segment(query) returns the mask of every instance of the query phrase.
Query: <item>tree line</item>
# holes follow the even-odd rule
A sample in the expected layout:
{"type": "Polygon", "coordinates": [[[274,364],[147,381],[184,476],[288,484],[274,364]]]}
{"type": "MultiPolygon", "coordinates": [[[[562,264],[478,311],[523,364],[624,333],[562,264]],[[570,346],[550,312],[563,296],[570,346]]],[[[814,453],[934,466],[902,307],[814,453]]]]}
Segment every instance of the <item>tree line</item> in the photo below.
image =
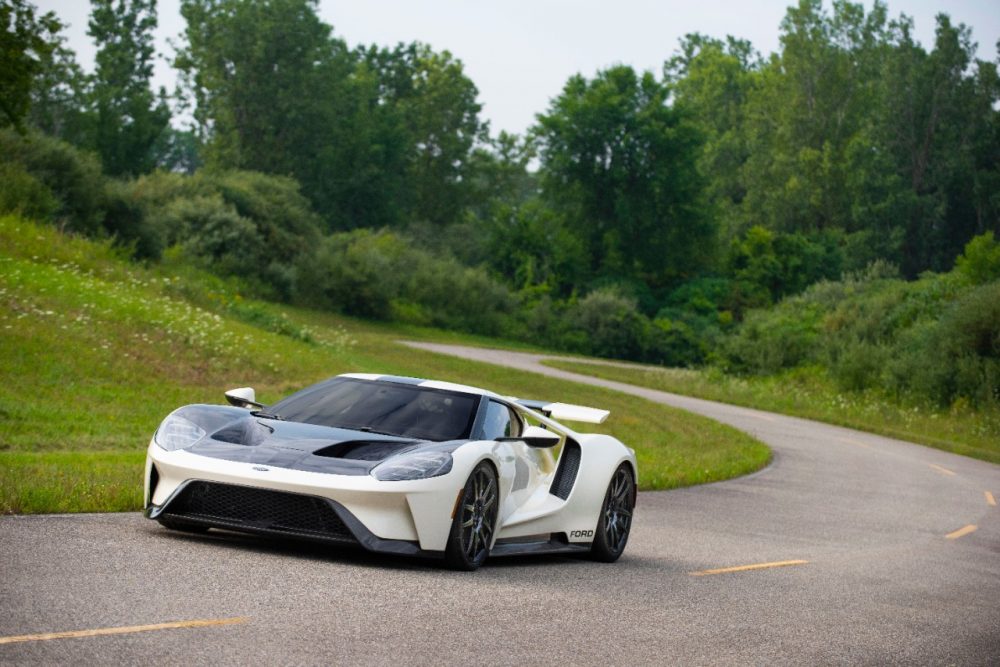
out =
{"type": "Polygon", "coordinates": [[[66,45],[57,16],[39,13],[28,0],[0,0],[4,32],[0,78],[4,187],[0,206],[57,222],[70,230],[115,236],[146,261],[182,255],[270,296],[369,317],[392,318],[524,338],[570,350],[671,364],[698,365],[724,356],[748,315],[823,282],[887,265],[908,281],[930,272],[947,273],[972,239],[1000,236],[1000,83],[996,60],[977,59],[971,29],[938,15],[933,46],[915,42],[912,18],[890,16],[887,5],[799,0],[780,23],[780,51],[763,57],[746,40],[688,34],[658,72],[638,72],[625,64],[571,77],[523,136],[489,132],[474,83],[455,56],[422,43],[352,47],[318,17],[316,0],[181,0],[185,28],[172,61],[181,82],[177,91],[151,90],[156,0],[93,0],[88,32],[98,47],[94,73],[85,75],[66,45]],[[187,128],[171,126],[171,115],[193,119],[187,128]]]}

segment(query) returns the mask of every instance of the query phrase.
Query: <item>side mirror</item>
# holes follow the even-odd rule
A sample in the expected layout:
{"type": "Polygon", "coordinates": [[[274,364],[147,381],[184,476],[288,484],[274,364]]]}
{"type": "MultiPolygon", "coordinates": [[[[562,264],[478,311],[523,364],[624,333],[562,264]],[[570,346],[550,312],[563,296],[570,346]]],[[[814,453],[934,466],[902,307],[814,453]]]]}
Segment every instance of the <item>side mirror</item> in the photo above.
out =
{"type": "Polygon", "coordinates": [[[225,397],[230,404],[237,407],[250,409],[255,408],[259,409],[265,406],[255,400],[255,390],[251,387],[243,387],[229,390],[225,392],[225,397]]]}
{"type": "Polygon", "coordinates": [[[541,448],[550,448],[559,444],[562,438],[553,432],[537,426],[527,426],[519,437],[508,437],[500,438],[497,440],[513,442],[523,442],[532,447],[541,448]]]}

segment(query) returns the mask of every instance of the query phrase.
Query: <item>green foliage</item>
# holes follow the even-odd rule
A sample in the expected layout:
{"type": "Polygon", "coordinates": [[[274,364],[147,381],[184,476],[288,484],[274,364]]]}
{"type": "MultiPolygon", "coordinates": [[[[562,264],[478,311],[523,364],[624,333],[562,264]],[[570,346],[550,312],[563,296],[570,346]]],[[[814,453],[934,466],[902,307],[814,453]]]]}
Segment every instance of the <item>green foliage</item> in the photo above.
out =
{"type": "Polygon", "coordinates": [[[928,398],[940,405],[949,405],[959,400],[979,406],[1000,405],[1000,282],[995,281],[967,291],[944,308],[939,318],[922,320],[901,336],[897,356],[889,368],[890,380],[897,389],[928,398]]]}
{"type": "Polygon", "coordinates": [[[95,110],[93,145],[101,157],[105,171],[111,175],[137,175],[151,171],[157,162],[153,149],[170,120],[170,112],[162,89],[158,101],[150,88],[154,55],[153,32],[156,27],[156,0],[93,0],[88,33],[97,43],[96,68],[92,93],[95,110]]]}
{"type": "Polygon", "coordinates": [[[223,275],[237,276],[249,280],[265,293],[288,300],[295,288],[296,275],[294,267],[301,257],[314,252],[320,236],[319,221],[293,180],[251,172],[228,171],[224,172],[201,172],[191,178],[160,171],[139,179],[130,186],[132,199],[141,211],[142,225],[165,246],[179,245],[195,261],[223,275]]]}
{"type": "Polygon", "coordinates": [[[67,141],[78,146],[86,145],[93,133],[93,121],[89,96],[91,81],[76,61],[75,53],[64,45],[67,39],[63,34],[53,32],[49,39],[49,47],[38,54],[38,68],[33,77],[28,122],[34,127],[44,133],[67,141]]]}
{"type": "Polygon", "coordinates": [[[325,239],[318,252],[305,258],[299,267],[301,280],[296,299],[304,303],[330,308],[347,314],[380,319],[397,318],[419,324],[446,326],[479,333],[497,333],[502,330],[505,316],[513,309],[513,299],[505,288],[491,279],[481,270],[464,267],[452,258],[436,256],[411,246],[402,238],[388,231],[374,233],[367,230],[335,234],[325,239]]]}
{"type": "Polygon", "coordinates": [[[0,7],[0,97],[0,127],[11,125],[21,128],[23,119],[28,113],[33,82],[42,67],[42,60],[50,55],[54,47],[54,36],[62,27],[52,11],[39,16],[35,7],[26,0],[1,0],[0,7]]]}
{"type": "Polygon", "coordinates": [[[3,186],[0,190],[0,213],[16,213],[33,219],[44,220],[51,220],[60,206],[50,189],[25,170],[21,164],[5,161],[0,163],[0,182],[3,186]]]}
{"type": "Polygon", "coordinates": [[[701,197],[702,182],[695,166],[700,136],[682,112],[667,105],[669,89],[649,72],[638,75],[628,66],[617,66],[599,73],[590,81],[579,75],[572,77],[544,115],[540,115],[538,129],[546,195],[567,213],[569,231],[578,238],[586,254],[586,278],[612,276],[641,280],[658,287],[703,268],[711,258],[714,226],[705,214],[701,197]]]}
{"type": "Polygon", "coordinates": [[[963,254],[956,259],[956,271],[972,284],[977,285],[1000,279],[1000,243],[994,237],[993,232],[988,232],[975,237],[966,244],[963,254]]]}
{"type": "Polygon", "coordinates": [[[593,355],[606,357],[644,359],[650,333],[650,323],[638,310],[636,302],[612,287],[595,290],[569,308],[566,314],[573,348],[593,355]]]}
{"type": "MultiPolygon", "coordinates": [[[[66,229],[87,234],[101,234],[104,217],[104,196],[105,182],[99,162],[94,156],[60,141],[35,132],[22,135],[10,129],[2,129],[0,133],[0,163],[9,164],[7,168],[27,173],[36,184],[41,184],[48,192],[47,196],[36,187],[29,186],[24,195],[34,197],[35,204],[25,202],[29,207],[37,205],[42,199],[58,202],[48,219],[66,229]]],[[[21,176],[21,187],[26,183],[21,176]]],[[[51,209],[47,203],[43,207],[51,209]]]]}

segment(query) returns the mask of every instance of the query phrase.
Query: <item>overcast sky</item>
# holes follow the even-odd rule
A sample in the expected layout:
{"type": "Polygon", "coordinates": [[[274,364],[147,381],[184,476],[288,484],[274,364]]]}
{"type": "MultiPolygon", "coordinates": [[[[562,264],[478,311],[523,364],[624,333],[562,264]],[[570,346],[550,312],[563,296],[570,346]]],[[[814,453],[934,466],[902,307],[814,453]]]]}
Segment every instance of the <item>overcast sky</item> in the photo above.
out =
{"type": "MultiPolygon", "coordinates": [[[[779,24],[791,0],[616,0],[509,0],[491,2],[472,0],[356,0],[352,2],[320,1],[320,15],[347,44],[391,44],[421,40],[437,50],[447,50],[464,62],[466,72],[479,89],[483,112],[494,134],[501,130],[522,133],[559,92],[568,77],[578,72],[588,76],[616,62],[659,72],[663,63],[676,49],[679,37],[694,31],[721,38],[728,34],[749,39],[764,54],[777,50],[779,24]]],[[[916,36],[928,49],[933,43],[934,16],[941,11],[972,27],[980,58],[994,61],[1000,32],[1000,0],[896,0],[889,3],[890,16],[906,13],[916,20],[916,36]]],[[[53,10],[69,27],[65,33],[83,68],[92,69],[95,49],[85,31],[90,4],[84,0],[35,0],[42,11],[53,10]]],[[[153,84],[174,88],[175,76],[165,59],[174,53],[166,42],[184,31],[178,0],[159,0],[158,48],[161,54],[153,84]]]]}

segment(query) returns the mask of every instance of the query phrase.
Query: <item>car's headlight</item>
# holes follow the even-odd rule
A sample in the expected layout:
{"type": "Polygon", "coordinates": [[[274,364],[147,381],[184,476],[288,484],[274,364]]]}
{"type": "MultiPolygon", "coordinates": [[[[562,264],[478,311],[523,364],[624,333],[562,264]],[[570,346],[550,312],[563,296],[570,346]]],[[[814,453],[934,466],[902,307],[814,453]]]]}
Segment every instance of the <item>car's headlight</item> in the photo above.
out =
{"type": "Polygon", "coordinates": [[[162,422],[154,437],[155,442],[162,448],[168,451],[173,451],[191,446],[205,435],[206,431],[186,418],[174,415],[170,415],[162,422]]]}
{"type": "Polygon", "coordinates": [[[452,456],[449,452],[435,451],[416,452],[395,457],[375,467],[371,472],[372,476],[381,481],[397,481],[421,479],[444,475],[451,470],[453,461],[452,456]]]}

